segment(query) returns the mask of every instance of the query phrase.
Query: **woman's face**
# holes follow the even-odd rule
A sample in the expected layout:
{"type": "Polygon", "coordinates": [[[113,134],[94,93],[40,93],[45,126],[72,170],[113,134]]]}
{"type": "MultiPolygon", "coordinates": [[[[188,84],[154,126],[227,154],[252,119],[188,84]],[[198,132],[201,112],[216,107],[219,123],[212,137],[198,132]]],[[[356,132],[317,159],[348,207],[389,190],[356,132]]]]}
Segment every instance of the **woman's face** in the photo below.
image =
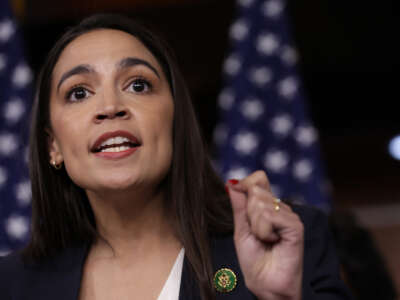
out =
{"type": "Polygon", "coordinates": [[[84,34],[72,41],[62,53],[53,71],[50,99],[50,114],[51,124],[49,145],[51,162],[64,163],[68,175],[75,183],[87,191],[95,192],[125,190],[137,187],[154,187],[164,178],[171,164],[172,152],[172,132],[174,108],[171,92],[166,78],[157,60],[145,46],[136,38],[122,31],[106,29],[101,29],[84,34]]]}

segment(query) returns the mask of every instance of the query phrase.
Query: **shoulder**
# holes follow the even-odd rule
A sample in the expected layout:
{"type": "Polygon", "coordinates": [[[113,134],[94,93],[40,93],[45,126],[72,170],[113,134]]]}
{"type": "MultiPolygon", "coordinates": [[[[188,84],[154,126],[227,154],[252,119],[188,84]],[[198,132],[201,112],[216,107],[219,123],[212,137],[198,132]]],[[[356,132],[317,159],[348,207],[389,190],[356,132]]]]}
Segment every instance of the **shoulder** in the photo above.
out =
{"type": "Polygon", "coordinates": [[[5,292],[5,295],[10,297],[10,292],[14,287],[17,281],[23,274],[23,269],[24,269],[21,257],[18,253],[13,253],[6,256],[0,257],[0,290],[3,296],[5,292]]]}
{"type": "Polygon", "coordinates": [[[20,257],[18,253],[12,253],[5,256],[0,256],[0,273],[2,276],[4,272],[9,272],[18,268],[19,267],[21,262],[20,257]]]}
{"type": "Polygon", "coordinates": [[[313,239],[319,235],[323,234],[328,230],[328,217],[325,213],[318,209],[307,205],[289,204],[293,210],[300,218],[303,224],[304,224],[305,240],[313,239]]]}
{"type": "Polygon", "coordinates": [[[74,299],[79,287],[81,272],[87,250],[87,247],[73,247],[64,250],[56,255],[47,258],[40,261],[30,262],[23,258],[21,253],[17,252],[4,257],[0,258],[0,283],[1,299],[7,300],[12,299],[18,300],[27,299],[57,299],[61,300],[68,299],[74,299]],[[60,289],[64,291],[62,295],[59,294],[60,289]],[[66,285],[70,289],[65,289],[66,285]]]}
{"type": "Polygon", "coordinates": [[[340,277],[340,263],[336,254],[336,249],[329,225],[328,216],[323,212],[313,207],[297,205],[293,205],[292,208],[294,212],[298,214],[304,225],[304,248],[303,271],[303,299],[351,299],[349,292],[340,277]]]}
{"type": "Polygon", "coordinates": [[[2,279],[21,272],[23,269],[23,264],[22,259],[19,253],[17,251],[16,253],[12,253],[8,255],[0,257],[0,278],[3,278],[2,279]]]}
{"type": "Polygon", "coordinates": [[[339,263],[336,257],[335,245],[331,234],[327,215],[323,212],[313,207],[298,205],[291,205],[294,212],[298,214],[304,225],[304,265],[305,271],[310,271],[316,267],[321,268],[329,267],[330,268],[336,269],[339,263]],[[320,265],[316,265],[317,263],[325,260],[325,264],[320,265]]]}

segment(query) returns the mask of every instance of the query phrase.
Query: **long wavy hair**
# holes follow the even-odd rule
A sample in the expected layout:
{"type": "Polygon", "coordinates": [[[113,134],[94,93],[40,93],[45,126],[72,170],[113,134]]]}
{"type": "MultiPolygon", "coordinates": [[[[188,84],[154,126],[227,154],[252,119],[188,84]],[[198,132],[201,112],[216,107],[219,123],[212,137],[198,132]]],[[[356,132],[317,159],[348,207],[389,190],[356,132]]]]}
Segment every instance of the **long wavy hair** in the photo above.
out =
{"type": "Polygon", "coordinates": [[[49,110],[50,95],[53,70],[62,52],[68,44],[78,37],[88,32],[99,29],[114,29],[124,31],[141,41],[159,62],[168,80],[174,100],[173,141],[173,154],[171,167],[163,182],[166,193],[166,205],[171,207],[177,221],[175,229],[182,244],[191,270],[198,285],[203,300],[216,298],[212,286],[212,268],[210,246],[210,235],[228,233],[232,232],[232,210],[222,182],[213,169],[198,125],[189,93],[171,50],[159,37],[130,19],[119,15],[106,15],[102,14],[89,17],[67,31],[56,43],[49,53],[38,77],[36,94],[33,108],[30,141],[30,173],[32,188],[32,229],[30,241],[23,253],[24,257],[37,262],[61,252],[66,248],[94,242],[99,237],[93,212],[84,190],[75,184],[70,178],[64,168],[56,171],[49,163],[50,159],[46,129],[51,128],[49,110]]]}

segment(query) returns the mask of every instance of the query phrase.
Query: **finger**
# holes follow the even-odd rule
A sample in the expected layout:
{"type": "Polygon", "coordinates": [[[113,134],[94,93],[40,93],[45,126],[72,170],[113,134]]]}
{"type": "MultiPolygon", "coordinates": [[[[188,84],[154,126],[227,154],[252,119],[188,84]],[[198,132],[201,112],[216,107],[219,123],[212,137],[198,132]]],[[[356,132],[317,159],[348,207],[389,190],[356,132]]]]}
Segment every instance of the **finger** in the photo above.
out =
{"type": "Polygon", "coordinates": [[[297,215],[293,213],[282,211],[276,212],[269,209],[265,209],[255,214],[249,216],[249,222],[251,225],[251,232],[259,239],[267,242],[276,241],[276,239],[272,233],[274,233],[278,236],[280,240],[293,243],[293,244],[303,240],[304,236],[304,230],[303,225],[297,215]]]}
{"type": "Polygon", "coordinates": [[[258,185],[267,189],[268,190],[270,190],[270,184],[267,176],[265,172],[260,170],[251,174],[238,182],[238,184],[234,185],[233,188],[236,189],[244,190],[248,190],[251,186],[258,185]]]}
{"type": "Polygon", "coordinates": [[[271,200],[272,196],[260,196],[260,194],[268,194],[268,193],[259,188],[253,188],[248,198],[248,215],[251,231],[258,239],[268,242],[272,242],[277,241],[277,237],[293,241],[302,239],[303,231],[303,226],[297,214],[293,213],[289,206],[283,203],[279,203],[280,208],[279,212],[275,210],[275,203],[271,200]]]}
{"type": "Polygon", "coordinates": [[[269,217],[265,215],[264,210],[259,210],[255,212],[255,213],[251,215],[249,219],[250,223],[251,231],[258,239],[263,241],[272,243],[276,242],[280,239],[279,235],[275,232],[272,222],[267,218],[269,217]]]}
{"type": "Polygon", "coordinates": [[[231,183],[227,183],[226,187],[231,203],[233,212],[234,226],[235,235],[241,237],[250,234],[250,226],[247,215],[247,196],[244,192],[233,189],[231,183]]]}
{"type": "Polygon", "coordinates": [[[248,217],[252,233],[256,235],[258,239],[268,242],[275,242],[279,240],[279,237],[275,231],[272,223],[267,219],[264,213],[265,210],[272,210],[272,205],[275,199],[269,191],[257,185],[253,185],[248,191],[248,205],[247,209],[248,217]]]}
{"type": "MultiPolygon", "coordinates": [[[[254,185],[248,189],[248,207],[249,213],[253,213],[254,210],[260,210],[259,205],[264,204],[270,208],[271,209],[275,209],[277,205],[277,198],[273,196],[273,194],[268,190],[257,185],[254,185]]],[[[282,210],[286,210],[291,211],[291,208],[286,204],[282,202],[279,202],[279,209],[282,210]]]]}

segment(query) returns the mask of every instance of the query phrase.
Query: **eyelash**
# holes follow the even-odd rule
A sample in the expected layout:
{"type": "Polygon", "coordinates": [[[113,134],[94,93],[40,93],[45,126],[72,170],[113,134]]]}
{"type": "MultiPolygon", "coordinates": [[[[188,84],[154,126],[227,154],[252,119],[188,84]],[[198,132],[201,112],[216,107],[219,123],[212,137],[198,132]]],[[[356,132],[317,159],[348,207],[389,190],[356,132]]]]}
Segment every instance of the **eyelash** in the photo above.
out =
{"type": "Polygon", "coordinates": [[[88,89],[81,85],[74,85],[74,86],[70,88],[68,92],[67,92],[65,96],[66,100],[70,101],[71,102],[79,102],[87,98],[88,96],[87,94],[92,94],[88,89]],[[80,99],[76,99],[72,100],[71,98],[75,92],[83,90],[86,94],[86,96],[84,98],[80,99]]]}
{"type": "MultiPolygon", "coordinates": [[[[93,94],[88,89],[81,85],[75,85],[69,89],[65,96],[66,100],[70,101],[71,102],[79,102],[89,97],[88,93],[89,94],[93,94]],[[77,92],[78,91],[84,91],[86,94],[84,98],[78,99],[71,99],[75,92],[77,92]]],[[[151,92],[151,91],[153,87],[151,83],[149,81],[142,77],[138,77],[129,82],[129,83],[125,89],[127,90],[135,83],[141,83],[146,85],[145,89],[147,90],[140,92],[135,91],[131,91],[132,93],[136,93],[143,94],[151,92]]]]}
{"type": "Polygon", "coordinates": [[[141,83],[146,85],[145,89],[148,89],[146,90],[141,92],[133,91],[131,92],[135,93],[144,94],[151,92],[153,87],[150,81],[149,81],[142,77],[137,77],[130,81],[126,88],[127,89],[129,89],[135,83],[141,83]]]}

